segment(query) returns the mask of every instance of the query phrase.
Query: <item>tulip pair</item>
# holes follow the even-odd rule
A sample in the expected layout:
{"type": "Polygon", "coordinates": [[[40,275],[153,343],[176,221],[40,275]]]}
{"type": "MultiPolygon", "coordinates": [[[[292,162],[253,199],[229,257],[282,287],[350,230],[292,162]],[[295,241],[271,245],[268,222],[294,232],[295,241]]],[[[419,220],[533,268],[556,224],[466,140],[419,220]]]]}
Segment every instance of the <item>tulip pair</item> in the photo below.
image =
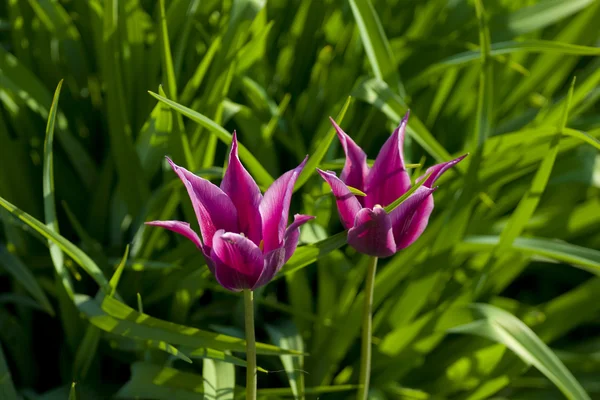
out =
{"type": "MultiPolygon", "coordinates": [[[[201,239],[188,223],[179,221],[153,221],[146,224],[162,227],[180,234],[191,240],[203,254],[209,268],[221,285],[230,290],[255,289],[268,283],[295,251],[299,238],[299,227],[314,217],[296,214],[292,223],[286,229],[292,192],[297,178],[306,163],[306,159],[296,168],[285,173],[272,184],[263,196],[257,184],[239,160],[237,138],[234,131],[227,170],[219,187],[168,160],[172,168],[184,184],[192,203],[201,231],[201,239]]],[[[348,231],[348,243],[359,252],[376,257],[388,257],[413,243],[424,231],[433,208],[434,183],[445,171],[460,161],[465,156],[428,168],[426,182],[398,207],[389,214],[383,209],[410,189],[411,182],[405,167],[402,150],[408,116],[408,112],[398,127],[384,144],[371,169],[367,164],[366,153],[331,119],[346,156],[346,161],[339,178],[331,171],[317,170],[332,189],[343,225],[348,231]],[[349,186],[363,191],[367,196],[356,196],[350,191],[349,186]]]]}

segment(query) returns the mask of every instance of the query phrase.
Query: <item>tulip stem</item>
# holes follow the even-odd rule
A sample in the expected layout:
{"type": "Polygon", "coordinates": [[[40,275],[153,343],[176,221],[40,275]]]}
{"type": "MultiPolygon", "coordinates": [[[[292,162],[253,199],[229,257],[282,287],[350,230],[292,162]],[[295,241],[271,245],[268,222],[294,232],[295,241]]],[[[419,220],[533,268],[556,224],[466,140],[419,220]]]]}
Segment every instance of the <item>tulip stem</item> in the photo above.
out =
{"type": "Polygon", "coordinates": [[[357,396],[357,400],[368,400],[369,385],[371,369],[372,335],[372,316],[373,300],[374,284],[378,259],[377,257],[370,257],[367,272],[365,289],[362,328],[361,361],[360,365],[359,386],[357,396]]]}
{"type": "Polygon", "coordinates": [[[256,400],[257,394],[257,375],[256,350],[254,320],[254,308],[253,291],[249,289],[244,289],[245,323],[246,345],[246,356],[247,360],[246,373],[246,400],[256,400]]]}

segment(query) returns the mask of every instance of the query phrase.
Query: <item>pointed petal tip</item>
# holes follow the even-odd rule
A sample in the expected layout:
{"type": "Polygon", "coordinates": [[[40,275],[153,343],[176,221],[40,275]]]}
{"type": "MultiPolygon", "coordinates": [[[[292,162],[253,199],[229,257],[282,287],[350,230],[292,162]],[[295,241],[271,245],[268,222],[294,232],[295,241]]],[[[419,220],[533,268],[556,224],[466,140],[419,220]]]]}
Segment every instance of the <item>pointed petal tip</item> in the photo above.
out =
{"type": "Polygon", "coordinates": [[[315,219],[317,217],[310,215],[306,215],[297,213],[295,214],[294,215],[294,220],[301,220],[305,222],[308,221],[315,219]]]}
{"type": "Polygon", "coordinates": [[[410,109],[408,109],[401,121],[401,124],[406,124],[409,118],[410,114],[410,109]]]}
{"type": "Polygon", "coordinates": [[[170,165],[173,171],[177,172],[177,171],[179,168],[179,166],[173,162],[173,161],[170,157],[166,156],[165,157],[170,165]]]}

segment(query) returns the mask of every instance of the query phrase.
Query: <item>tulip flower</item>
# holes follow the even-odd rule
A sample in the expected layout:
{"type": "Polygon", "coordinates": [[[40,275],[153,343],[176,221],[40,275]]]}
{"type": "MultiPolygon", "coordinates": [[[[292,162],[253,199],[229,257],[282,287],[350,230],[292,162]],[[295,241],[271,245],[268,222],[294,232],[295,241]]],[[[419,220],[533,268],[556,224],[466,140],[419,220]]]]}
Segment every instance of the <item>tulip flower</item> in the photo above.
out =
{"type": "Polygon", "coordinates": [[[358,251],[370,256],[365,283],[365,292],[362,325],[361,360],[359,374],[359,387],[356,400],[368,400],[371,363],[372,317],[374,283],[378,258],[390,256],[414,243],[424,231],[434,206],[433,193],[436,188],[432,186],[444,172],[462,160],[465,156],[430,167],[423,176],[416,180],[423,183],[415,191],[398,206],[388,213],[384,208],[408,192],[411,187],[411,180],[406,170],[402,151],[408,117],[408,112],[399,125],[382,147],[371,169],[367,164],[367,155],[331,118],[347,158],[339,179],[334,172],[317,170],[330,186],[335,197],[342,224],[348,231],[347,240],[349,245],[358,251]],[[355,196],[349,186],[362,191],[367,196],[355,196]]]}
{"type": "Polygon", "coordinates": [[[406,170],[402,151],[408,117],[408,112],[399,125],[382,147],[372,167],[368,167],[366,153],[331,119],[346,156],[345,164],[339,178],[331,171],[317,170],[330,186],[335,197],[342,225],[348,230],[348,243],[359,252],[376,257],[388,257],[414,243],[425,229],[434,206],[433,193],[436,188],[432,186],[444,172],[462,160],[465,156],[430,167],[424,176],[417,179],[418,183],[428,175],[427,181],[399,206],[388,214],[384,208],[406,193],[411,187],[410,178],[406,170]],[[350,191],[349,186],[364,192],[367,196],[356,196],[350,191]]]}
{"type": "Polygon", "coordinates": [[[164,228],[182,235],[192,241],[203,254],[209,268],[221,286],[233,291],[253,290],[268,283],[295,251],[299,238],[299,227],[314,217],[305,215],[296,214],[292,223],[286,228],[293,188],[297,178],[306,163],[306,159],[296,168],[285,173],[272,184],[263,196],[257,184],[239,160],[237,138],[234,131],[227,170],[219,187],[207,180],[199,177],[167,158],[172,168],[184,184],[190,198],[200,227],[201,237],[191,228],[189,223],[180,221],[153,221],[146,224],[164,228]]]}

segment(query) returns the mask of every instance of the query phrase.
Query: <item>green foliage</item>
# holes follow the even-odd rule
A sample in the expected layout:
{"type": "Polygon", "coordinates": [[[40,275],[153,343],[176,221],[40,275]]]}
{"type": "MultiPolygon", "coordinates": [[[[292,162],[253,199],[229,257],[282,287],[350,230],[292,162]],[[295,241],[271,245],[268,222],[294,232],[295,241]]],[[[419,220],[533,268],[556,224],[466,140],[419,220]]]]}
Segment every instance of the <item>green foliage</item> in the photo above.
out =
{"type": "Polygon", "coordinates": [[[275,281],[255,293],[260,398],[348,398],[356,388],[366,258],[347,247],[331,194],[313,168],[340,170],[343,154],[329,122],[330,115],[373,157],[407,110],[411,112],[404,154],[414,180],[430,165],[470,152],[469,156],[440,179],[429,227],[418,241],[395,256],[381,261],[375,283],[372,398],[384,399],[587,398],[599,398],[600,288],[600,95],[599,2],[591,0],[427,0],[206,0],[8,0],[0,5],[0,399],[98,398],[235,399],[244,394],[243,298],[217,285],[195,245],[167,231],[142,225],[144,221],[178,219],[197,224],[185,190],[163,160],[165,155],[201,176],[219,182],[234,129],[240,138],[240,158],[263,189],[309,154],[309,161],[295,188],[293,211],[318,217],[302,229],[301,244],[275,281]]]}

